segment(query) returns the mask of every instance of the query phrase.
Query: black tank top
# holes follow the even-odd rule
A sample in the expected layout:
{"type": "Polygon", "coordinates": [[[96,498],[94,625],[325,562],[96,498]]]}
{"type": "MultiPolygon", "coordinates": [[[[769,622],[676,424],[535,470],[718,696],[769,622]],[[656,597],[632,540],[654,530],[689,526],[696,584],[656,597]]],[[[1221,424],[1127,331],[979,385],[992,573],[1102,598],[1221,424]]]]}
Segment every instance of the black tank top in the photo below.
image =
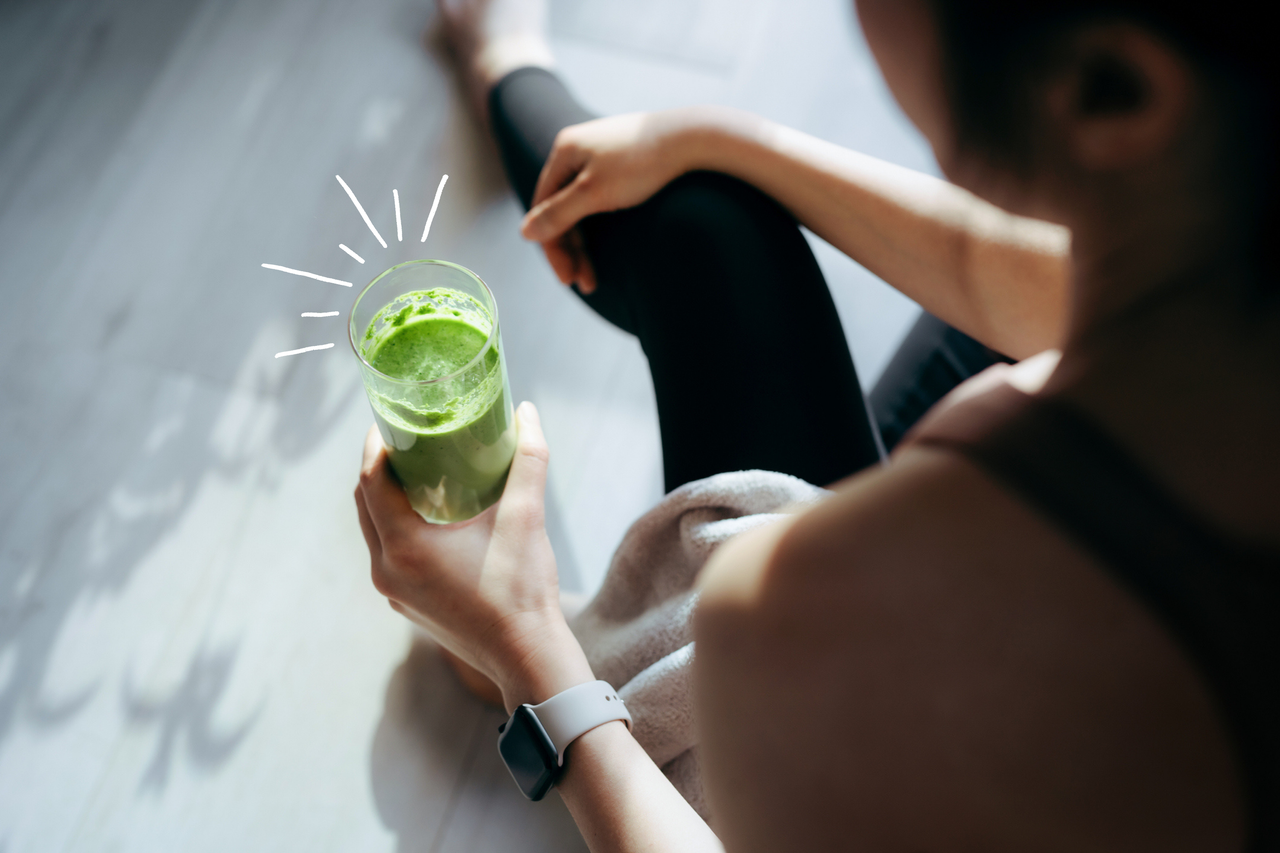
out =
{"type": "Polygon", "coordinates": [[[992,390],[953,405],[923,421],[906,442],[950,449],[966,457],[1093,553],[1118,582],[1143,601],[1172,634],[1209,684],[1232,741],[1247,798],[1249,850],[1260,853],[1280,848],[1280,556],[1228,538],[1177,502],[1111,438],[1074,406],[1052,398],[1033,397],[1003,383],[992,390]]]}

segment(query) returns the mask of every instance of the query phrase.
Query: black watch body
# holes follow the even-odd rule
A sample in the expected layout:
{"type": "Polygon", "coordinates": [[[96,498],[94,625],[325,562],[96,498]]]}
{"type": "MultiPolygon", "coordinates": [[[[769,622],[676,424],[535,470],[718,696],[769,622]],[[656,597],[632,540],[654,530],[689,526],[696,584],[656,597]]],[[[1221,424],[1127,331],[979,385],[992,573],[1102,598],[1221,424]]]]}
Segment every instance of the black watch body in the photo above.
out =
{"type": "Polygon", "coordinates": [[[560,769],[556,747],[529,705],[520,705],[508,721],[499,727],[498,749],[515,782],[526,797],[534,801],[541,800],[551,788],[558,777],[560,769]]]}

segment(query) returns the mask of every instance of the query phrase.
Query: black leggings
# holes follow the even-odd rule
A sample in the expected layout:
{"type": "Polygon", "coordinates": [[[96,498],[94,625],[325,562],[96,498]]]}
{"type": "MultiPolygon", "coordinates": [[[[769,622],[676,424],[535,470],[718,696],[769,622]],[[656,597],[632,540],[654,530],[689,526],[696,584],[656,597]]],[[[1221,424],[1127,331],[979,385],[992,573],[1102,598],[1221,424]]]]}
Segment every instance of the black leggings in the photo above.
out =
{"type": "MultiPolygon", "coordinates": [[[[660,422],[666,490],[718,473],[756,468],[787,473],[824,486],[879,461],[908,428],[943,394],[996,359],[986,348],[926,314],[915,326],[870,397],[875,416],[868,410],[837,312],[818,264],[792,216],[772,199],[741,181],[717,173],[697,172],[681,176],[638,207],[587,218],[580,225],[599,285],[595,293],[581,297],[601,316],[638,338],[650,364],[660,422]]],[[[511,183],[527,210],[540,172],[559,129],[596,117],[575,102],[557,76],[541,68],[522,68],[506,76],[490,93],[491,124],[511,183]]]]}

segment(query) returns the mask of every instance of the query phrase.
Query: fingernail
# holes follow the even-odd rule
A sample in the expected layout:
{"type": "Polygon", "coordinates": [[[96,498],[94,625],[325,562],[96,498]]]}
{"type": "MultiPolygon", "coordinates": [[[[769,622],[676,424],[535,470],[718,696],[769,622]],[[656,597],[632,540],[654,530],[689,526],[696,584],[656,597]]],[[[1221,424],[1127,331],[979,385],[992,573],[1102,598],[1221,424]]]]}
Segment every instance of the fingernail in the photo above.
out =
{"type": "Polygon", "coordinates": [[[522,423],[533,425],[539,425],[539,417],[536,408],[532,402],[528,401],[523,401],[517,409],[517,415],[522,423]]]}
{"type": "Polygon", "coordinates": [[[523,217],[520,228],[520,232],[525,239],[532,240],[536,240],[537,227],[539,223],[534,214],[534,211],[531,211],[523,217]]]}

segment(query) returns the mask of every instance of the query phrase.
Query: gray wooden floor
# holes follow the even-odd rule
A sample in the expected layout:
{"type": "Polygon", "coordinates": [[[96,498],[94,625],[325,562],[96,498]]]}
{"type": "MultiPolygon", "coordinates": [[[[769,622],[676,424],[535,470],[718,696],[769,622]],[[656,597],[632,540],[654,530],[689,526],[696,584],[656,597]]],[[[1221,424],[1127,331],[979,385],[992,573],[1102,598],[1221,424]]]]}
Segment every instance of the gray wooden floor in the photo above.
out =
{"type": "MultiPolygon", "coordinates": [[[[353,290],[261,269],[266,261],[362,284],[391,263],[424,255],[452,259],[478,271],[498,294],[515,395],[540,404],[553,452],[549,520],[566,588],[594,589],[624,528],[661,495],[660,460],[652,389],[637,345],[584,310],[514,231],[520,211],[506,190],[492,147],[466,113],[447,64],[419,38],[432,19],[430,0],[2,0],[0,4],[0,741],[0,851],[159,850],[460,851],[578,849],[583,845],[560,802],[524,803],[492,749],[498,717],[463,694],[431,651],[374,593],[350,495],[369,414],[343,329],[353,290]],[[378,247],[333,176],[347,179],[391,246],[378,247]],[[451,174],[427,247],[417,242],[436,183],[451,174]],[[406,240],[396,242],[391,190],[401,192],[406,240]],[[276,360],[275,352],[331,342],[334,349],[276,360]],[[338,250],[340,240],[369,260],[363,267],[338,250]],[[343,317],[305,320],[300,312],[332,310],[343,317]]],[[[555,43],[565,77],[588,105],[604,113],[712,101],[736,104],[909,166],[932,169],[924,147],[889,103],[843,0],[553,0],[555,43]]],[[[876,376],[916,310],[910,303],[815,239],[863,377],[876,376]]]]}

